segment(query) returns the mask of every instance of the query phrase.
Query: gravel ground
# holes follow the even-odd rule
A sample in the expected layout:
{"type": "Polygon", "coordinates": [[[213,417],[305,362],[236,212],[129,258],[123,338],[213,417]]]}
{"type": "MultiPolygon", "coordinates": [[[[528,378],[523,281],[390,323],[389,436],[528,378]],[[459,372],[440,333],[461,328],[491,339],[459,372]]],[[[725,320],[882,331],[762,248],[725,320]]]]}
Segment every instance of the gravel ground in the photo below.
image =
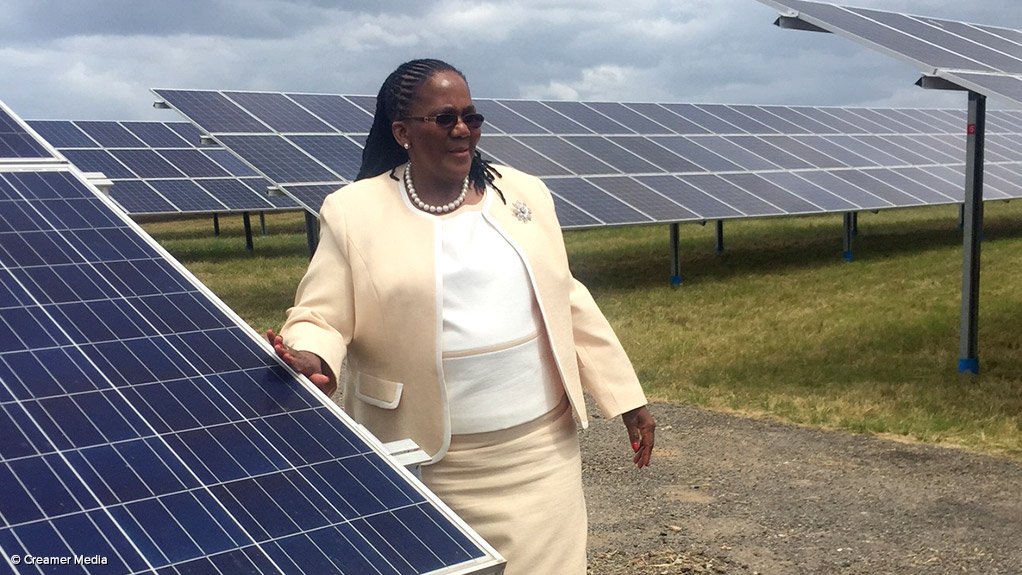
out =
{"type": "Polygon", "coordinates": [[[621,420],[596,420],[581,435],[585,484],[590,520],[590,575],[687,574],[928,574],[1022,574],[1022,462],[934,446],[914,444],[861,435],[812,429],[700,410],[685,406],[656,404],[651,407],[658,423],[654,465],[642,471],[632,468],[621,420]]]}

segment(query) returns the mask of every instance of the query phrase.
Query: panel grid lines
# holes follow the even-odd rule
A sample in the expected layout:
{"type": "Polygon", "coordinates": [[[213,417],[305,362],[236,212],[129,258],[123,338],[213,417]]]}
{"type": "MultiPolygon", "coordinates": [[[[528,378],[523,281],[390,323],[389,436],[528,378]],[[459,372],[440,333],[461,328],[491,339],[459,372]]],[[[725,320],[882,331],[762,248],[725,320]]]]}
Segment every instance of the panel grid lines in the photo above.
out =
{"type": "MultiPolygon", "coordinates": [[[[952,203],[956,200],[900,175],[909,172],[923,178],[964,167],[963,145],[964,113],[952,110],[853,108],[635,102],[626,103],[479,99],[477,105],[487,118],[479,148],[485,156],[541,177],[552,190],[563,228],[669,221],[703,221],[720,217],[755,217],[893,207],[918,203],[952,203]],[[653,208],[630,180],[662,186],[651,190],[669,200],[653,208]],[[682,190],[671,196],[663,187],[674,181],[682,190]],[[905,192],[890,191],[892,181],[912,189],[905,192]],[[848,171],[836,179],[819,175],[834,171],[848,171]],[[826,182],[837,187],[827,190],[809,182],[826,182]],[[800,175],[797,179],[773,177],[783,173],[800,175]],[[886,202],[865,187],[895,200],[886,202]],[[704,199],[720,194],[717,202],[704,199]],[[785,182],[798,189],[784,189],[785,182]]],[[[288,93],[289,101],[317,106],[314,114],[334,127],[332,134],[274,131],[212,134],[301,203],[306,210],[316,214],[325,196],[351,180],[360,160],[358,152],[366,134],[351,131],[356,124],[368,129],[366,110],[372,109],[373,96],[307,95],[288,93]],[[318,159],[310,173],[301,173],[292,162],[282,168],[275,150],[285,142],[294,147],[287,152],[318,159]],[[330,142],[344,143],[344,148],[322,145],[330,142]],[[356,123],[338,120],[355,114],[356,123]],[[326,181],[324,168],[337,175],[326,181]]],[[[989,130],[1005,140],[992,143],[989,160],[1012,167],[1020,161],[1010,150],[1022,141],[1022,113],[1006,111],[992,121],[989,130]]],[[[174,107],[173,96],[164,98],[174,107]]]]}
{"type": "Polygon", "coordinates": [[[1022,104],[1022,54],[1018,49],[1018,40],[1022,35],[1019,30],[992,27],[914,15],[801,0],[760,0],[766,4],[788,11],[797,19],[831,32],[846,36],[859,43],[913,64],[925,75],[934,75],[985,95],[1003,97],[1022,104]]]}
{"type": "Polygon", "coordinates": [[[256,175],[254,171],[239,174],[234,164],[225,164],[214,159],[213,154],[230,153],[220,146],[203,144],[197,139],[191,142],[182,135],[186,122],[94,122],[45,120],[28,122],[32,127],[38,126],[41,134],[55,138],[54,146],[78,168],[86,172],[101,172],[114,183],[109,192],[111,197],[128,214],[206,213],[210,212],[229,213],[299,209],[298,205],[291,201],[274,202],[244,184],[239,177],[256,175]]]}
{"type": "Polygon", "coordinates": [[[179,567],[182,572],[318,573],[320,564],[345,572],[418,573],[448,567],[497,565],[472,536],[460,529],[333,409],[281,365],[258,336],[231,315],[149,239],[71,172],[58,167],[40,171],[0,171],[0,326],[13,335],[0,343],[0,538],[6,568],[11,556],[103,556],[109,564],[79,572],[166,573],[179,567]],[[394,551],[421,550],[404,556],[394,551]]]}

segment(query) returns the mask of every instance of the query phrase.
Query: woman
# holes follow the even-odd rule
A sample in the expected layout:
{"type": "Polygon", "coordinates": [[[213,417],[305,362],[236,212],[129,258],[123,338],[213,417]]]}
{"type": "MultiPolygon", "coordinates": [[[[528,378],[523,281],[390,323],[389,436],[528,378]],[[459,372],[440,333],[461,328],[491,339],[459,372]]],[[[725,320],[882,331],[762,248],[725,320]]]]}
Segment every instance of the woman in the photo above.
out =
{"type": "Polygon", "coordinates": [[[507,574],[586,573],[586,521],[578,443],[573,416],[586,427],[585,387],[607,417],[622,415],[639,467],[648,466],[654,442],[654,422],[629,359],[587,290],[572,278],[550,193],[539,179],[507,167],[493,167],[475,152],[484,119],[474,107],[464,75],[439,60],[415,60],[399,66],[382,85],[358,180],[327,197],[320,212],[320,242],[279,335],[266,332],[278,355],[329,395],[336,389],[339,370],[344,366],[343,408],[384,442],[410,437],[433,458],[422,470],[423,481],[507,559],[507,574]]]}

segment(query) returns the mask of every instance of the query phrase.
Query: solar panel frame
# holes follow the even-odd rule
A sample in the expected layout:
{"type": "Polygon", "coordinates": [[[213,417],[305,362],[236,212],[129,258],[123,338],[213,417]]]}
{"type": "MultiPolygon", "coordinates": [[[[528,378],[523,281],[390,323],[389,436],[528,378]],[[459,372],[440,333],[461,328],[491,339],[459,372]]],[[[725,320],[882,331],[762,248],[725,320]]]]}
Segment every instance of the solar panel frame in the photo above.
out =
{"type": "Polygon", "coordinates": [[[103,556],[103,561],[78,572],[182,573],[243,567],[245,572],[313,572],[322,567],[336,568],[370,552],[379,560],[352,562],[352,569],[372,565],[389,573],[496,573],[501,557],[382,451],[383,447],[308,382],[281,363],[267,343],[70,165],[32,159],[0,167],[0,324],[13,335],[0,344],[0,483],[6,496],[0,499],[0,570],[14,570],[11,557],[103,556]],[[362,488],[360,481],[373,484],[372,500],[344,495],[339,491],[362,488]]]}
{"type": "Polygon", "coordinates": [[[797,0],[759,0],[812,25],[847,37],[855,41],[916,66],[924,76],[937,76],[967,89],[989,96],[999,96],[1022,104],[1022,57],[1018,53],[1022,31],[877,10],[797,0]],[[973,31],[983,34],[983,38],[977,38],[973,31]],[[961,36],[962,31],[968,33],[968,37],[961,36]],[[994,49],[988,42],[998,45],[994,49]]]}

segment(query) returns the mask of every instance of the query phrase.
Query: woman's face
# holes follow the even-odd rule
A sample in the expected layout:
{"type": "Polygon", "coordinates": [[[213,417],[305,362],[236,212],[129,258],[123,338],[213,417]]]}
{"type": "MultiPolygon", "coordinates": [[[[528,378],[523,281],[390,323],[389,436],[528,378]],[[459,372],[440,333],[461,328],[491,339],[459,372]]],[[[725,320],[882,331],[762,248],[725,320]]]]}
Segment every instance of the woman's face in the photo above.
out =
{"type": "Polygon", "coordinates": [[[431,117],[450,112],[460,116],[454,127],[445,128],[432,121],[406,119],[394,122],[393,127],[394,135],[399,144],[409,143],[408,154],[414,166],[412,174],[420,194],[440,188],[460,187],[469,172],[476,145],[481,135],[481,128],[471,129],[460,119],[467,114],[476,113],[467,84],[460,75],[452,71],[441,71],[432,75],[420,85],[407,111],[407,117],[431,117]]]}

